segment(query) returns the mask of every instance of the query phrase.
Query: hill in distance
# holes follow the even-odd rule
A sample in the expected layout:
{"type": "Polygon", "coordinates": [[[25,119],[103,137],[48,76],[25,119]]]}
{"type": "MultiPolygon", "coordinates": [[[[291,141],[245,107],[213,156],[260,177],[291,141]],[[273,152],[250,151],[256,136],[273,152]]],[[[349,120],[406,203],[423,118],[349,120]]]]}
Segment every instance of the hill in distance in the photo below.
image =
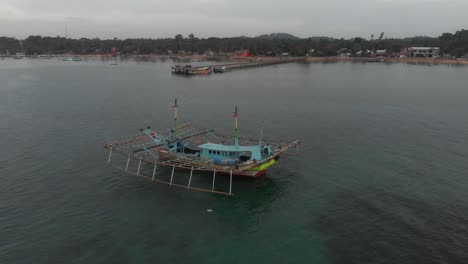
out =
{"type": "Polygon", "coordinates": [[[265,39],[299,39],[299,38],[291,34],[285,33],[272,33],[270,34],[266,34],[260,35],[254,38],[265,39]]]}

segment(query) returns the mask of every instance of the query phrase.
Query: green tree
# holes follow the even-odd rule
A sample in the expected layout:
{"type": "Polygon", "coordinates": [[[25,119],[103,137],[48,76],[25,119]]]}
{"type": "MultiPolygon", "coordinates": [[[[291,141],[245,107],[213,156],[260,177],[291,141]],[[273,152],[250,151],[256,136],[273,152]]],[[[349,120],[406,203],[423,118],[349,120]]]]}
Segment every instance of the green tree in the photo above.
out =
{"type": "Polygon", "coordinates": [[[382,40],[384,36],[384,32],[383,31],[380,35],[379,40],[382,40]]]}

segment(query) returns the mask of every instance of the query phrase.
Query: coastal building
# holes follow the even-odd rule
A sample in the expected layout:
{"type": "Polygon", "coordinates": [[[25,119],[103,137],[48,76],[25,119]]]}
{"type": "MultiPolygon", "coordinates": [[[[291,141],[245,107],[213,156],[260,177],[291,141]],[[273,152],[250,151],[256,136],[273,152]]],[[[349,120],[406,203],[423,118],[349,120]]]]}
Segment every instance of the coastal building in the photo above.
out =
{"type": "Polygon", "coordinates": [[[375,53],[376,56],[387,56],[387,50],[385,49],[383,50],[376,50],[375,53]]]}
{"type": "Polygon", "coordinates": [[[239,57],[249,57],[251,56],[249,51],[247,50],[240,50],[233,52],[233,55],[239,57]]]}
{"type": "Polygon", "coordinates": [[[366,49],[367,50],[361,50],[355,53],[356,56],[370,56],[374,54],[375,53],[370,50],[366,49]]]}
{"type": "Polygon", "coordinates": [[[407,50],[408,57],[412,57],[431,58],[438,57],[440,54],[440,48],[438,47],[411,47],[407,49],[407,50]]]}
{"type": "Polygon", "coordinates": [[[307,58],[309,56],[313,56],[315,53],[315,49],[311,49],[307,51],[309,52],[306,53],[307,58]]]}

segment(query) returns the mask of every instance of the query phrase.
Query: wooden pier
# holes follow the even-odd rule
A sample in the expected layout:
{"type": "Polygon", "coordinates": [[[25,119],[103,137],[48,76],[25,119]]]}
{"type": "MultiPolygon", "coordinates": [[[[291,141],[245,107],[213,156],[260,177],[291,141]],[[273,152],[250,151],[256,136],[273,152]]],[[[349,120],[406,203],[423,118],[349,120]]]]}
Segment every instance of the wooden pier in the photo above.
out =
{"type": "Polygon", "coordinates": [[[260,60],[253,62],[247,62],[233,63],[213,65],[197,66],[186,65],[184,66],[180,65],[176,65],[172,67],[172,73],[175,74],[196,75],[198,71],[199,72],[204,72],[202,69],[210,68],[212,70],[209,72],[221,73],[232,70],[236,69],[240,69],[258,67],[266,66],[271,65],[288,63],[305,61],[308,57],[302,57],[300,58],[286,58],[271,60],[265,60],[267,61],[260,60]]]}

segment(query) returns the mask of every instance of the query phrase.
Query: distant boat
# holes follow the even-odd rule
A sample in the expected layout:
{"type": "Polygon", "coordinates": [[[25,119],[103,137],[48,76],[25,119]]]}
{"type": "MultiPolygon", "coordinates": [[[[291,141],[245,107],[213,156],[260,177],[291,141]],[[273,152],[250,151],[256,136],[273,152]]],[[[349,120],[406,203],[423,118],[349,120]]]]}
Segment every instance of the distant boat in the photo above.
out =
{"type": "Polygon", "coordinates": [[[206,75],[211,73],[213,69],[211,68],[213,67],[194,67],[190,69],[189,69],[187,73],[190,75],[206,75]]]}
{"type": "Polygon", "coordinates": [[[226,67],[224,66],[217,66],[213,67],[213,72],[216,73],[224,73],[226,71],[226,67]]]}
{"type": "Polygon", "coordinates": [[[12,57],[15,59],[23,59],[25,56],[25,54],[23,53],[17,53],[12,57]]]}
{"type": "Polygon", "coordinates": [[[73,62],[83,61],[83,58],[77,57],[69,57],[65,58],[62,58],[62,61],[75,61],[73,62]]]}
{"type": "Polygon", "coordinates": [[[377,56],[377,61],[375,62],[385,62],[385,57],[381,56],[377,56]]]}

